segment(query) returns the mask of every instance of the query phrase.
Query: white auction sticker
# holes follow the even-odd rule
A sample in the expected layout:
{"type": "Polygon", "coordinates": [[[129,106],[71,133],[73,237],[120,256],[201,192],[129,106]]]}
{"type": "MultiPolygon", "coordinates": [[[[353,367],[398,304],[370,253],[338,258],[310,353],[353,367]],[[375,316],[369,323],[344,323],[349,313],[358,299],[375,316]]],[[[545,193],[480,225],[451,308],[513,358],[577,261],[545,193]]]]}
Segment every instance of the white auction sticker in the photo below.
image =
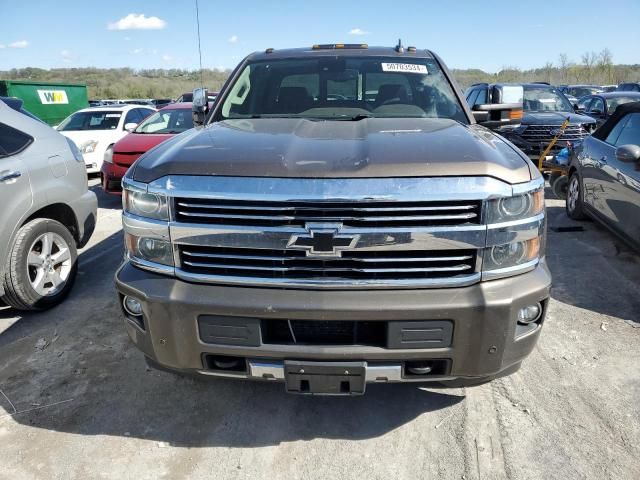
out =
{"type": "Polygon", "coordinates": [[[407,73],[428,74],[428,71],[426,65],[416,64],[392,63],[381,63],[383,72],[396,72],[407,73]]]}

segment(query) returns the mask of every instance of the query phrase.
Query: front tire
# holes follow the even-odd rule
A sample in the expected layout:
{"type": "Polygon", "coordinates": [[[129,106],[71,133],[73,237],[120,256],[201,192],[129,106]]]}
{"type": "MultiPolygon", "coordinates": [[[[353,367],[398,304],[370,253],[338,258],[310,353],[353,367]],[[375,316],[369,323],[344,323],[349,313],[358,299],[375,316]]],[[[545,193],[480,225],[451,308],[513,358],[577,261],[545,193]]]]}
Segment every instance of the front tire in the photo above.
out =
{"type": "Polygon", "coordinates": [[[66,227],[57,221],[48,219],[34,219],[20,228],[10,249],[4,274],[2,279],[5,293],[2,299],[7,305],[20,310],[45,310],[58,304],[67,296],[73,285],[77,272],[77,252],[74,238],[66,227]]]}
{"type": "Polygon", "coordinates": [[[583,195],[583,191],[579,176],[577,172],[573,172],[569,180],[566,199],[566,212],[568,217],[574,220],[583,220],[587,218],[584,212],[583,195]]]}
{"type": "Polygon", "coordinates": [[[557,198],[562,200],[567,198],[568,188],[569,181],[566,175],[565,176],[561,176],[554,181],[552,188],[553,193],[557,198]]]}

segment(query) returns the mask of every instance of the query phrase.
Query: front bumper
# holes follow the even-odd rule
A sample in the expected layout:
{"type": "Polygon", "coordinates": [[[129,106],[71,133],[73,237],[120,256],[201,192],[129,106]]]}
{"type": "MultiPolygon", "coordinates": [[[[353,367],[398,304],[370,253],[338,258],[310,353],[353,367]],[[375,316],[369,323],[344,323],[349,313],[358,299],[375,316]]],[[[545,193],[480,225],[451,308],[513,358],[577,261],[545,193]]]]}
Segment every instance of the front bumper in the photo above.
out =
{"type": "Polygon", "coordinates": [[[244,378],[282,380],[283,362],[293,360],[327,362],[362,361],[367,365],[366,382],[384,381],[388,382],[486,378],[514,371],[535,346],[544,320],[551,279],[546,263],[542,261],[533,271],[513,277],[481,282],[467,287],[439,289],[355,291],[339,290],[335,291],[237,287],[196,284],[138,269],[127,262],[117,271],[115,278],[120,301],[127,295],[137,298],[143,305],[143,317],[141,323],[125,313],[125,325],[130,338],[152,363],[171,370],[209,375],[220,375],[244,378]],[[388,321],[452,321],[453,331],[450,344],[445,348],[385,348],[380,346],[336,345],[265,344],[259,340],[257,346],[238,345],[228,341],[213,343],[202,341],[199,329],[199,316],[225,316],[232,327],[261,329],[260,324],[250,326],[247,319],[276,319],[315,320],[388,321]],[[447,369],[434,376],[409,376],[403,367],[408,361],[446,360],[447,369]],[[524,331],[517,325],[516,316],[519,308],[540,302],[544,307],[541,318],[524,331]],[[246,358],[246,369],[226,372],[210,368],[207,355],[246,358]]]}
{"type": "Polygon", "coordinates": [[[101,169],[101,181],[103,190],[107,193],[121,195],[122,193],[122,179],[129,168],[116,164],[107,162],[103,162],[101,169]]]}

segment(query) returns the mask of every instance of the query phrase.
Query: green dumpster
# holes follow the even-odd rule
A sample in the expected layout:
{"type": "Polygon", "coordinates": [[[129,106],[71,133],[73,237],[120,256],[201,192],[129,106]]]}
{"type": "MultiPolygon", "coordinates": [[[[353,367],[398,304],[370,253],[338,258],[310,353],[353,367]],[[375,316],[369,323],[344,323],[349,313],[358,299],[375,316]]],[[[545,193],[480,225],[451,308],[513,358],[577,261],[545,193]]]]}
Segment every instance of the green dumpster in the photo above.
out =
{"type": "Polygon", "coordinates": [[[13,80],[0,80],[0,96],[17,97],[24,101],[24,108],[48,124],[53,126],[58,124],[70,114],[80,109],[88,107],[87,87],[83,84],[69,84],[13,80]]]}

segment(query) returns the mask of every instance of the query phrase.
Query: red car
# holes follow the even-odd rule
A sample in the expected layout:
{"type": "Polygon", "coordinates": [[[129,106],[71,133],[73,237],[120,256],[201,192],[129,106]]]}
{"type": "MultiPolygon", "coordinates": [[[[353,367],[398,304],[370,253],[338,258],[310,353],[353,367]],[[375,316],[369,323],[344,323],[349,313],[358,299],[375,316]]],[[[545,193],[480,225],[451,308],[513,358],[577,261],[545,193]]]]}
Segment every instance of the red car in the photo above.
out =
{"type": "Polygon", "coordinates": [[[102,188],[105,192],[118,195],[122,193],[121,180],[130,166],[134,163],[137,158],[150,149],[175,135],[183,132],[193,127],[192,114],[192,103],[171,103],[145,119],[129,134],[107,149],[101,171],[102,188]]]}

